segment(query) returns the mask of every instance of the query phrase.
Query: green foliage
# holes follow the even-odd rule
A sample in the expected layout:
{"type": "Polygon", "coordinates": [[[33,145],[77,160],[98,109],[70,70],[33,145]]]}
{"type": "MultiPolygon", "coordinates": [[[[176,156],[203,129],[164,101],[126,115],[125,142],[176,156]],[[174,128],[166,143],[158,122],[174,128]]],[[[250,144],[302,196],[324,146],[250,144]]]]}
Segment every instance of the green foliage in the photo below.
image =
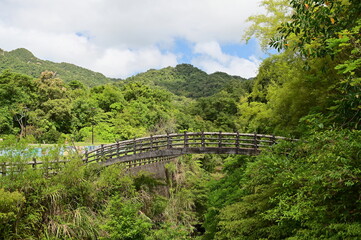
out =
{"type": "Polygon", "coordinates": [[[204,226],[206,230],[204,238],[207,239],[214,239],[215,234],[218,230],[219,217],[220,209],[221,209],[240,200],[242,196],[243,191],[240,187],[240,180],[244,174],[245,163],[246,157],[228,157],[224,162],[224,171],[226,174],[220,179],[214,179],[208,183],[208,187],[209,191],[205,216],[204,226]]]}
{"type": "Polygon", "coordinates": [[[240,102],[238,105],[238,113],[239,117],[236,119],[236,123],[241,131],[248,132],[268,132],[268,131],[272,125],[272,121],[269,107],[264,103],[258,102],[254,102],[248,103],[247,98],[241,98],[240,102]]]}
{"type": "MultiPolygon", "coordinates": [[[[328,88],[328,89],[338,93],[331,97],[334,103],[329,109],[333,112],[329,114],[328,118],[340,126],[345,127],[359,128],[360,118],[360,100],[359,96],[360,88],[360,41],[359,37],[360,29],[360,16],[361,4],[358,0],[336,1],[311,0],[299,1],[292,1],[289,1],[293,11],[291,20],[283,22],[281,27],[278,30],[278,34],[271,41],[270,46],[280,50],[289,48],[305,57],[307,67],[311,66],[315,59],[328,59],[328,55],[332,57],[332,63],[328,66],[339,70],[339,75],[334,76],[339,80],[328,88]]],[[[329,76],[325,75],[320,79],[325,79],[329,76]]]]}
{"type": "Polygon", "coordinates": [[[181,240],[190,239],[189,234],[189,229],[183,226],[180,226],[168,224],[164,224],[158,229],[152,231],[150,235],[145,238],[147,240],[181,240]]]}
{"type": "Polygon", "coordinates": [[[196,226],[200,226],[203,221],[203,214],[206,208],[205,205],[207,197],[207,188],[206,183],[209,179],[209,176],[205,170],[201,168],[201,162],[197,157],[189,156],[184,156],[176,162],[170,163],[167,167],[173,181],[169,183],[170,187],[169,192],[170,194],[167,206],[164,211],[164,222],[170,225],[171,228],[166,231],[172,237],[174,229],[179,229],[180,233],[177,237],[182,240],[186,235],[183,231],[188,230],[188,235],[197,236],[201,233],[196,226]]]}
{"type": "Polygon", "coordinates": [[[85,127],[88,127],[96,123],[101,120],[102,116],[102,112],[100,108],[98,108],[97,101],[89,96],[89,94],[85,92],[83,97],[82,95],[75,98],[72,102],[72,108],[71,110],[73,118],[72,121],[72,127],[77,131],[85,127]]]}
{"type": "Polygon", "coordinates": [[[9,234],[12,230],[15,223],[19,218],[20,208],[24,205],[25,201],[25,200],[24,196],[20,193],[16,191],[14,192],[10,192],[0,188],[0,232],[2,232],[6,237],[10,237],[10,234],[9,234]]]}
{"type": "Polygon", "coordinates": [[[202,119],[213,122],[216,125],[220,127],[220,130],[231,131],[235,130],[234,121],[234,117],[237,112],[237,98],[228,93],[224,91],[222,91],[212,96],[205,98],[201,98],[197,101],[193,110],[195,115],[197,114],[202,117],[202,119]]]}
{"type": "Polygon", "coordinates": [[[119,196],[115,196],[109,203],[107,208],[104,214],[109,216],[109,220],[101,227],[106,231],[108,236],[100,239],[122,239],[126,240],[137,239],[145,239],[151,226],[149,219],[145,216],[139,213],[141,205],[136,199],[124,199],[119,196]]]}
{"type": "Polygon", "coordinates": [[[1,134],[6,134],[13,133],[14,130],[13,125],[13,119],[10,113],[10,109],[7,107],[4,107],[0,108],[0,130],[1,134]]]}
{"type": "Polygon", "coordinates": [[[264,52],[269,48],[269,43],[270,39],[278,35],[277,33],[281,23],[289,21],[291,17],[290,16],[291,11],[290,10],[289,0],[264,0],[260,2],[260,6],[265,7],[267,13],[253,16],[250,16],[246,21],[253,23],[247,30],[244,34],[243,38],[248,41],[253,37],[256,37],[260,42],[261,47],[264,52]]]}
{"type": "MultiPolygon", "coordinates": [[[[238,129],[245,129],[242,131],[253,131],[270,133],[273,132],[279,135],[295,134],[299,135],[301,130],[299,128],[300,120],[310,114],[322,114],[325,116],[332,114],[332,107],[334,104],[334,99],[340,96],[334,93],[339,80],[338,72],[330,66],[335,66],[335,62],[329,58],[309,60],[310,66],[305,63],[301,57],[295,55],[291,52],[287,51],[281,54],[273,56],[267,59],[262,63],[258,76],[256,77],[252,93],[242,98],[238,106],[238,113],[239,117],[236,121],[238,125],[238,129]]],[[[336,121],[332,121],[324,121],[330,125],[336,121]]],[[[341,121],[337,121],[340,126],[341,121]]]]}
{"type": "Polygon", "coordinates": [[[121,91],[126,101],[123,107],[114,109],[115,115],[113,122],[120,139],[128,139],[145,135],[146,132],[157,133],[164,133],[167,131],[174,131],[174,127],[172,122],[173,114],[171,100],[172,102],[171,94],[165,90],[157,89],[142,85],[138,83],[130,83],[122,86],[121,91]]]}
{"type": "Polygon", "coordinates": [[[265,152],[252,161],[246,162],[245,169],[239,168],[231,172],[221,181],[216,185],[218,190],[234,194],[236,198],[226,197],[228,203],[224,203],[224,194],[211,193],[210,204],[215,208],[210,208],[207,214],[206,229],[211,239],[214,235],[216,239],[258,239],[262,238],[273,239],[321,239],[356,238],[360,237],[358,231],[359,205],[357,200],[360,193],[360,183],[361,166],[359,161],[361,132],[344,130],[339,132],[329,131],[315,134],[304,141],[296,143],[285,143],[275,147],[271,152],[265,152]],[[233,190],[229,190],[229,186],[234,186],[233,190]]]}
{"type": "Polygon", "coordinates": [[[111,85],[103,85],[101,86],[95,87],[91,89],[91,94],[93,94],[93,98],[97,100],[98,106],[106,112],[108,112],[112,110],[112,105],[115,106],[112,104],[118,104],[118,109],[122,107],[119,107],[125,104],[124,96],[118,89],[111,85]]]}
{"type": "Polygon", "coordinates": [[[328,39],[337,37],[338,33],[343,30],[352,28],[357,22],[359,18],[359,13],[361,9],[361,5],[359,1],[355,0],[338,1],[338,0],[327,1],[321,0],[309,0],[301,1],[291,0],[290,3],[293,11],[292,16],[292,20],[289,22],[286,21],[282,23],[282,27],[279,29],[280,37],[273,38],[271,42],[271,47],[282,49],[289,47],[299,50],[303,54],[307,56],[325,56],[329,54],[333,55],[334,51],[327,48],[327,43],[328,39]],[[292,34],[295,34],[298,38],[294,41],[288,37],[292,34]]]}
{"type": "Polygon", "coordinates": [[[190,98],[194,98],[207,97],[215,94],[224,88],[226,85],[236,83],[244,82],[246,80],[236,76],[231,76],[225,73],[217,72],[209,75],[206,73],[188,64],[181,64],[174,68],[170,67],[159,70],[151,70],[126,79],[125,82],[139,82],[143,84],[159,86],[179,96],[184,96],[190,98]]]}
{"type": "Polygon", "coordinates": [[[333,50],[337,55],[343,59],[343,61],[335,67],[343,78],[337,87],[339,95],[337,97],[334,105],[330,108],[336,112],[332,115],[345,126],[352,127],[356,129],[359,128],[361,116],[360,112],[361,106],[360,98],[361,84],[361,62],[360,58],[361,54],[361,44],[359,36],[361,25],[361,19],[359,19],[353,28],[343,30],[337,34],[339,34],[338,38],[334,37],[334,38],[327,39],[328,49],[333,50]]]}
{"type": "Polygon", "coordinates": [[[30,106],[34,103],[34,98],[36,98],[35,91],[35,84],[32,78],[28,76],[16,73],[9,71],[5,71],[0,74],[0,81],[1,87],[0,96],[1,106],[19,103],[25,103],[30,106]]]}
{"type": "Polygon", "coordinates": [[[3,113],[0,118],[0,125],[1,133],[11,134],[15,132],[17,127],[21,128],[21,137],[25,134],[26,113],[28,109],[34,107],[37,97],[35,90],[36,86],[32,78],[24,75],[15,73],[9,71],[5,71],[0,74],[0,111],[3,113]],[[17,125],[12,123],[12,119],[16,121],[17,125]]]}

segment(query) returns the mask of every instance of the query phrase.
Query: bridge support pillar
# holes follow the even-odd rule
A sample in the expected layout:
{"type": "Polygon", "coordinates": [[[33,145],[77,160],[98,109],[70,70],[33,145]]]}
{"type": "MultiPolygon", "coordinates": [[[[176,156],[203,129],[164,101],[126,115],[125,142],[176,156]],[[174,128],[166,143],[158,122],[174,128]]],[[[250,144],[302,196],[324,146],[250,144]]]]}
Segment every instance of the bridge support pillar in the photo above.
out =
{"type": "Polygon", "coordinates": [[[166,180],[167,178],[167,171],[165,165],[171,161],[172,161],[176,158],[172,158],[174,159],[171,159],[160,161],[155,162],[143,165],[132,167],[127,169],[126,171],[132,175],[137,175],[139,172],[144,171],[152,173],[153,177],[157,179],[161,179],[166,180]]]}

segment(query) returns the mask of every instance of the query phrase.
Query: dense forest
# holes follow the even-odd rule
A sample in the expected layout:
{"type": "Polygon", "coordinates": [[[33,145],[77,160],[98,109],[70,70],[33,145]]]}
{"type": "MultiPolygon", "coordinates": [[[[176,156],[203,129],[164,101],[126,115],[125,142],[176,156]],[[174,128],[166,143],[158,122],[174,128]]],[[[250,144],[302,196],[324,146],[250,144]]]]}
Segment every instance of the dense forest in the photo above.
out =
{"type": "Polygon", "coordinates": [[[188,64],[148,71],[123,80],[110,79],[85,81],[86,75],[66,78],[60,69],[48,66],[40,71],[31,64],[25,66],[27,73],[21,70],[20,59],[36,58],[24,48],[3,54],[13,56],[5,59],[0,56],[0,139],[0,162],[28,162],[30,143],[52,143],[56,145],[42,161],[47,161],[58,157],[61,146],[76,142],[90,142],[93,134],[97,143],[105,143],[170,132],[231,131],[274,134],[300,139],[292,142],[281,142],[257,156],[209,155],[187,155],[165,165],[170,176],[165,180],[154,179],[151,173],[142,172],[134,176],[125,173],[124,169],[116,165],[102,168],[96,164],[84,166],[77,154],[66,156],[71,160],[55,175],[47,175],[43,169],[30,169],[0,177],[0,239],[296,239],[361,239],[361,231],[361,2],[357,0],[303,0],[263,0],[262,4],[269,12],[264,15],[251,16],[251,24],[244,38],[258,37],[265,52],[273,48],[280,50],[263,61],[255,79],[245,79],[219,72],[208,74],[188,64]]]}

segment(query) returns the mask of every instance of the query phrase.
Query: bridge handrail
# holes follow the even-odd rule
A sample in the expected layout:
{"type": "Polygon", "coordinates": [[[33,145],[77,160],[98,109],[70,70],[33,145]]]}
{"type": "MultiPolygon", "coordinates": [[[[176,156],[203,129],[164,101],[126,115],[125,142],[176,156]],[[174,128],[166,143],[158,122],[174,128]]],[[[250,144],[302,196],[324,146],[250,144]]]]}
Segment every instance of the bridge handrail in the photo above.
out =
{"type": "Polygon", "coordinates": [[[293,140],[288,138],[278,136],[262,134],[250,133],[226,132],[186,132],[182,133],[174,133],[159,135],[155,135],[148,137],[135,138],[130,140],[120,141],[111,144],[101,145],[101,147],[85,153],[83,161],[87,163],[96,161],[98,162],[113,158],[114,156],[118,157],[128,155],[133,155],[139,153],[150,151],[170,148],[211,147],[225,148],[229,147],[238,148],[250,148],[259,150],[274,144],[280,140],[293,140]]]}
{"type": "MultiPolygon", "coordinates": [[[[102,162],[102,164],[109,165],[115,163],[120,163],[129,168],[156,162],[166,161],[183,154],[192,153],[216,153],[220,154],[225,153],[256,155],[262,150],[276,143],[281,140],[296,141],[293,139],[271,135],[251,133],[227,132],[185,132],[183,133],[174,133],[137,138],[104,145],[99,148],[90,151],[86,151],[82,160],[84,163],[97,162],[102,162]],[[166,154],[161,154],[162,150],[166,150],[166,154]]],[[[4,176],[9,172],[21,172],[25,166],[30,166],[34,169],[43,169],[49,174],[55,173],[65,165],[69,160],[65,160],[58,159],[51,161],[38,161],[35,157],[31,161],[16,163],[8,163],[4,162],[0,163],[0,175],[4,176]]]]}

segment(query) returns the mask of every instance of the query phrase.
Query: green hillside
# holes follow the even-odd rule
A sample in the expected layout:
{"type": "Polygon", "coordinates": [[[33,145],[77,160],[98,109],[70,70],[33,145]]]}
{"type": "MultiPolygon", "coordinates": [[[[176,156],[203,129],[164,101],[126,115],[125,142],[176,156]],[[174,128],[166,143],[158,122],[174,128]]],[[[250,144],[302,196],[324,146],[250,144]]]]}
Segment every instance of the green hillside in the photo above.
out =
{"type": "Polygon", "coordinates": [[[10,69],[16,72],[28,75],[33,77],[38,78],[42,72],[46,70],[56,72],[58,77],[67,82],[74,80],[80,81],[86,85],[91,86],[108,83],[113,81],[102,74],[71,64],[62,62],[63,63],[56,63],[39,59],[36,57],[28,50],[23,48],[20,48],[9,52],[0,49],[0,72],[6,69],[10,69]]]}
{"type": "MultiPolygon", "coordinates": [[[[192,98],[196,98],[212,96],[221,90],[228,87],[245,83],[245,79],[238,76],[231,76],[225,73],[218,72],[209,74],[189,64],[181,64],[174,67],[169,67],[158,70],[152,69],[128,78],[124,81],[118,82],[120,85],[131,82],[139,82],[143,84],[158,86],[168,90],[177,95],[192,98]]],[[[56,76],[66,82],[76,80],[81,82],[88,86],[94,86],[117,81],[118,79],[107,78],[102,74],[68,63],[57,63],[37,58],[28,49],[20,48],[15,50],[7,52],[0,49],[0,73],[7,69],[11,69],[15,72],[31,76],[37,79],[45,70],[49,71],[56,72],[56,76]]]]}
{"type": "Polygon", "coordinates": [[[149,85],[149,84],[162,87],[179,96],[185,96],[191,98],[207,97],[215,94],[221,90],[231,85],[236,85],[245,83],[247,80],[237,76],[231,76],[225,73],[218,72],[211,74],[209,74],[189,64],[181,64],[174,67],[169,67],[158,70],[151,69],[146,72],[127,78],[125,82],[138,82],[149,85]]]}

